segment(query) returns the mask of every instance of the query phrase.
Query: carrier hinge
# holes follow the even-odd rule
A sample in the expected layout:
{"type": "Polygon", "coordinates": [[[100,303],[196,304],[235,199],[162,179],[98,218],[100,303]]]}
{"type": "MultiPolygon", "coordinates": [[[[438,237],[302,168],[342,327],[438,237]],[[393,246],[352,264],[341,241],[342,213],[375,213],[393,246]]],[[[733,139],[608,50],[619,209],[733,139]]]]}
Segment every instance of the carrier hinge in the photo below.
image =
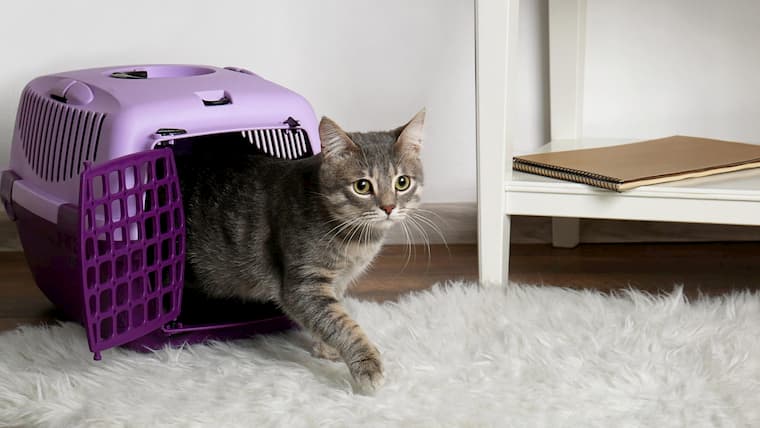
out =
{"type": "Polygon", "coordinates": [[[15,221],[16,217],[13,207],[12,194],[13,184],[15,180],[20,180],[20,176],[11,170],[4,170],[0,176],[0,199],[10,220],[15,221]]]}
{"type": "Polygon", "coordinates": [[[167,136],[180,135],[185,134],[188,132],[184,129],[176,128],[160,128],[155,131],[155,135],[156,134],[163,137],[167,136]]]}

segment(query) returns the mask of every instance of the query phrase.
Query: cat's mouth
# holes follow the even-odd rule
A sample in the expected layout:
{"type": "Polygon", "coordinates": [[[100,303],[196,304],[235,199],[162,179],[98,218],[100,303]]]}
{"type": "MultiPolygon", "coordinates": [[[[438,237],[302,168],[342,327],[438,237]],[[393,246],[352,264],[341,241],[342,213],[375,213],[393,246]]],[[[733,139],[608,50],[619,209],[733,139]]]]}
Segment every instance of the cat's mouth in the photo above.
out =
{"type": "Polygon", "coordinates": [[[403,221],[404,216],[397,214],[388,215],[382,214],[384,215],[378,215],[373,222],[376,227],[384,228],[388,228],[394,225],[403,221]]]}

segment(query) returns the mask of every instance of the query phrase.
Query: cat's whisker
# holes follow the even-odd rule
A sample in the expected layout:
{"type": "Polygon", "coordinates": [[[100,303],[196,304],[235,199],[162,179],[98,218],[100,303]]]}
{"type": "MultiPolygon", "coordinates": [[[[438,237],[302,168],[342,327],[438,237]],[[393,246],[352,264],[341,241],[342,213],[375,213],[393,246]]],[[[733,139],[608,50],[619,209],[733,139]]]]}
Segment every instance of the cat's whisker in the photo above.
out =
{"type": "Polygon", "coordinates": [[[358,237],[358,241],[359,245],[363,245],[364,241],[365,234],[367,230],[368,226],[369,223],[365,222],[362,226],[359,233],[358,237]]]}
{"type": "Polygon", "coordinates": [[[348,228],[361,221],[361,218],[355,218],[347,221],[343,221],[343,222],[326,233],[320,241],[320,242],[327,237],[332,233],[331,239],[327,243],[328,247],[335,238],[348,228]],[[336,231],[333,233],[331,232],[336,231]]]}
{"type": "Polygon", "coordinates": [[[364,221],[361,221],[351,228],[350,235],[345,239],[344,240],[345,247],[344,248],[344,253],[345,257],[348,257],[348,251],[349,247],[355,236],[357,231],[358,231],[362,228],[365,223],[364,221]]]}
{"type": "Polygon", "coordinates": [[[436,212],[431,210],[419,208],[415,208],[414,211],[419,214],[424,213],[430,214],[434,216],[441,222],[445,225],[443,226],[449,226],[448,221],[439,214],[436,212]]]}
{"type": "Polygon", "coordinates": [[[405,248],[406,252],[406,259],[404,264],[402,267],[400,272],[404,272],[410,261],[411,257],[411,240],[410,235],[406,226],[404,223],[400,223],[406,239],[406,244],[405,248]]]}
{"type": "Polygon", "coordinates": [[[365,244],[370,244],[370,240],[371,242],[373,228],[372,223],[368,222],[366,224],[366,229],[365,244]]]}
{"type": "Polygon", "coordinates": [[[451,252],[446,239],[440,227],[430,219],[426,217],[422,214],[418,212],[414,212],[410,214],[410,218],[413,218],[420,221],[429,227],[439,236],[447,251],[450,258],[451,256],[451,252]]]}
{"type": "Polygon", "coordinates": [[[351,219],[347,221],[344,220],[334,219],[327,222],[325,223],[328,224],[336,221],[340,221],[340,223],[336,226],[331,229],[327,232],[325,234],[322,239],[326,238],[328,236],[334,231],[336,231],[336,229],[340,229],[334,234],[336,235],[346,227],[358,220],[356,219],[351,219]]]}
{"type": "Polygon", "coordinates": [[[427,252],[428,258],[428,263],[427,267],[429,268],[431,264],[431,251],[429,242],[429,238],[427,234],[423,228],[417,223],[413,217],[409,217],[408,220],[411,225],[419,232],[425,246],[427,252]]]}
{"type": "Polygon", "coordinates": [[[441,228],[434,222],[420,213],[414,213],[409,216],[422,222],[428,226],[439,235],[444,244],[447,244],[446,239],[443,233],[441,228]]]}

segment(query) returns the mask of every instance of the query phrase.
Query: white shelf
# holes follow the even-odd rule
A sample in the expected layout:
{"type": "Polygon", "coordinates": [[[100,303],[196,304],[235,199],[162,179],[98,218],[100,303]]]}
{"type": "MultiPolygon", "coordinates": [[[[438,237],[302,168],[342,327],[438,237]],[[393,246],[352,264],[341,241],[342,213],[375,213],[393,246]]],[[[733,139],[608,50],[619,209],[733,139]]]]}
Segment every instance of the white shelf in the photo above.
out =
{"type": "MultiPolygon", "coordinates": [[[[760,225],[760,203],[747,206],[746,201],[760,202],[760,169],[749,170],[640,187],[620,193],[587,185],[509,170],[505,178],[506,214],[515,215],[539,215],[556,216],[560,214],[567,217],[604,218],[754,225],[760,225]]],[[[553,142],[542,147],[541,151],[559,151],[625,143],[625,140],[584,140],[553,142]]]]}

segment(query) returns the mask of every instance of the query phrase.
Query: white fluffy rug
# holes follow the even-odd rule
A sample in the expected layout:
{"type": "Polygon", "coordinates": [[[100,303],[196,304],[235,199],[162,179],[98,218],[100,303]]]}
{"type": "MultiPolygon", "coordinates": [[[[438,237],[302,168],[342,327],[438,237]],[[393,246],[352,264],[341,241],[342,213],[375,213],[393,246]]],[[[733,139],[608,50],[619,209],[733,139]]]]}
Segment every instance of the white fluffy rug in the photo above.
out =
{"type": "Polygon", "coordinates": [[[503,289],[454,284],[407,297],[397,303],[348,302],[352,312],[381,350],[386,365],[386,385],[373,396],[354,395],[345,365],[311,358],[302,333],[139,354],[122,350],[106,351],[101,362],[92,361],[82,328],[72,324],[42,328],[23,327],[0,335],[0,426],[99,427],[104,426],[157,427],[375,426],[380,427],[743,427],[760,426],[760,295],[747,293],[687,303],[679,290],[662,299],[631,292],[615,297],[548,287],[513,286],[503,289]]]}

